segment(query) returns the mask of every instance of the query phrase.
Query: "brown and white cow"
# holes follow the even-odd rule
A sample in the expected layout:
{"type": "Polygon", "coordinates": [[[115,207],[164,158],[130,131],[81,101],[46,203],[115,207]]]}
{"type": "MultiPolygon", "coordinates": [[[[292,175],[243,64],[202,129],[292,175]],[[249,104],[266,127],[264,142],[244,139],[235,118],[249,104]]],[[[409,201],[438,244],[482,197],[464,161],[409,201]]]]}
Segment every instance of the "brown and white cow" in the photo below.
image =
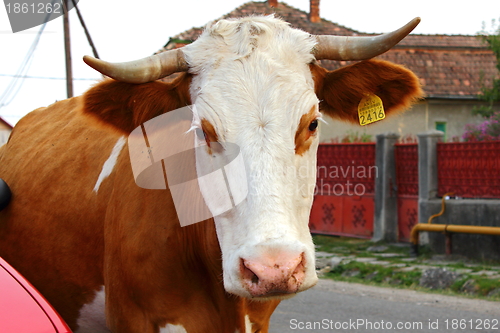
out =
{"type": "Polygon", "coordinates": [[[10,185],[13,195],[10,205],[0,213],[0,255],[27,277],[55,307],[73,329],[77,329],[82,307],[93,302],[98,292],[105,290],[107,326],[114,332],[150,332],[229,333],[267,332],[271,314],[281,300],[313,286],[316,282],[314,248],[308,226],[315,181],[315,165],[318,136],[317,122],[322,113],[342,120],[357,121],[357,105],[366,94],[375,94],[382,99],[387,115],[405,108],[422,95],[417,76],[401,66],[378,60],[365,60],[332,72],[319,66],[317,59],[350,60],[367,59],[386,51],[410,32],[418,23],[418,18],[396,32],[376,37],[356,37],[312,36],[273,17],[252,17],[235,20],[222,20],[208,26],[197,41],[183,48],[131,63],[113,64],[86,58],[90,65],[117,80],[103,80],[81,96],[58,102],[30,113],[16,125],[8,143],[0,150],[0,176],[10,185]],[[170,190],[149,190],[138,187],[134,182],[126,139],[132,130],[150,119],[187,105],[195,105],[200,121],[192,123],[211,141],[233,142],[240,147],[248,179],[248,196],[241,204],[213,219],[183,227],[179,223],[170,190]],[[171,83],[155,81],[174,72],[184,72],[171,83]],[[304,166],[314,170],[305,174],[298,172],[304,166]]]}

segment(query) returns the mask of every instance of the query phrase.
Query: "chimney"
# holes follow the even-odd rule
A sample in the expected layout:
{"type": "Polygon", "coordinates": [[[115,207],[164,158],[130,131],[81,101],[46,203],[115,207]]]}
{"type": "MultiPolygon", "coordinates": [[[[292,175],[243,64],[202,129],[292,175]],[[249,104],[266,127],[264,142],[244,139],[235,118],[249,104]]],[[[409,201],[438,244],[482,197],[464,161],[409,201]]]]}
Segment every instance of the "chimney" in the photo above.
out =
{"type": "Polygon", "coordinates": [[[319,12],[319,6],[320,0],[310,0],[310,13],[309,18],[310,22],[315,23],[317,23],[321,21],[320,15],[319,12]]]}
{"type": "Polygon", "coordinates": [[[278,6],[278,0],[268,0],[268,4],[270,7],[274,7],[277,8],[278,6]]]}

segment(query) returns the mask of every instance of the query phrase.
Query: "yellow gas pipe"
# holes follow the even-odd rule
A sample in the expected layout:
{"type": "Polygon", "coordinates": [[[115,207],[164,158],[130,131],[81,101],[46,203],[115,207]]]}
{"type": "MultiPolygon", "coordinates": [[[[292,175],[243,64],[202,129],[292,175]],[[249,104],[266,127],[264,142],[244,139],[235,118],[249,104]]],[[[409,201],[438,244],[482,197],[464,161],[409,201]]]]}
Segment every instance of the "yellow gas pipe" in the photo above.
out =
{"type": "Polygon", "coordinates": [[[419,236],[419,231],[438,232],[443,232],[446,236],[446,254],[451,254],[451,233],[485,234],[490,235],[500,235],[500,227],[473,226],[463,225],[437,224],[431,224],[432,220],[436,217],[443,215],[445,211],[445,203],[446,197],[454,193],[446,193],[443,197],[441,211],[437,214],[432,215],[428,220],[427,224],[423,223],[416,224],[413,228],[410,235],[410,241],[412,245],[411,253],[414,257],[418,255],[419,236]]]}

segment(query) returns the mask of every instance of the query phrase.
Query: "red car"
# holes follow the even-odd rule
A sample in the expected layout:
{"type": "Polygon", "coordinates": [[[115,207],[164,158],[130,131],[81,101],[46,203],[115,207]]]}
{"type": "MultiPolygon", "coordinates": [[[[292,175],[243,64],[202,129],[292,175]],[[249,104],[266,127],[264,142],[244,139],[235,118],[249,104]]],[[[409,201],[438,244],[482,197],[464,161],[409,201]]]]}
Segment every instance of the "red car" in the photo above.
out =
{"type": "Polygon", "coordinates": [[[3,333],[71,333],[70,329],[56,311],[38,291],[20,274],[4,260],[0,257],[0,331],[3,333]]]}

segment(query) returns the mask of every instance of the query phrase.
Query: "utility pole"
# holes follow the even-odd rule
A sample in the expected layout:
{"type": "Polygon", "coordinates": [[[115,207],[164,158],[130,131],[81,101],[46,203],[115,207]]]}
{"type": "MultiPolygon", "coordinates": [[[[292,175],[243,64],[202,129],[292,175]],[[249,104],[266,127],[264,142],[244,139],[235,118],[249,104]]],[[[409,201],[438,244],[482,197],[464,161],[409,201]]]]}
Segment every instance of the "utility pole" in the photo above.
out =
{"type": "Polygon", "coordinates": [[[67,97],[69,98],[73,97],[73,81],[72,70],[71,53],[70,38],[69,15],[69,11],[68,4],[67,0],[63,0],[63,7],[64,13],[63,17],[64,33],[65,56],[66,68],[66,77],[67,97]]]}

